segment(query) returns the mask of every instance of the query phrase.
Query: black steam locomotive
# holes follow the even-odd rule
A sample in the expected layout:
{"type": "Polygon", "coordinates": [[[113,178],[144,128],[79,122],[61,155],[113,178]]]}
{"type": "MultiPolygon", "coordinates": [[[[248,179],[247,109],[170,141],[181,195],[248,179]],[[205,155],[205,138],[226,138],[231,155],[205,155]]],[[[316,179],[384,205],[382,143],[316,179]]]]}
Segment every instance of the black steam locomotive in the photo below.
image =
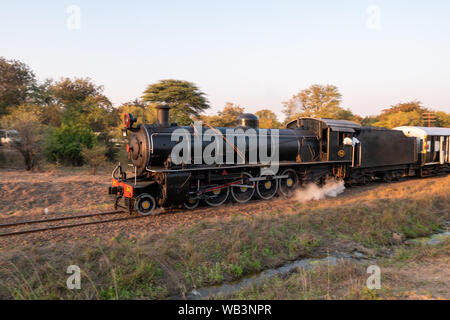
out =
{"type": "Polygon", "coordinates": [[[143,215],[151,214],[155,208],[183,206],[188,209],[195,209],[201,201],[210,206],[219,206],[229,199],[242,204],[253,198],[270,199],[277,195],[290,196],[297,187],[310,182],[323,183],[329,178],[343,180],[348,184],[364,184],[378,178],[388,181],[406,176],[422,176],[450,170],[450,128],[434,128],[433,135],[416,135],[404,127],[394,130],[372,127],[363,127],[350,121],[326,119],[300,118],[289,123],[285,129],[260,130],[258,118],[251,114],[244,114],[238,117],[236,128],[216,128],[208,125],[179,127],[176,123],[169,124],[169,106],[163,104],[157,107],[157,122],[151,125],[145,124],[135,125],[136,119],[130,114],[124,114],[124,134],[131,133],[127,149],[134,174],[129,179],[120,164],[114,169],[109,193],[115,196],[115,208],[126,208],[130,213],[134,210],[143,215]],[[276,154],[271,159],[267,162],[267,156],[276,154]],[[210,158],[204,158],[203,154],[210,154],[210,158]]]}

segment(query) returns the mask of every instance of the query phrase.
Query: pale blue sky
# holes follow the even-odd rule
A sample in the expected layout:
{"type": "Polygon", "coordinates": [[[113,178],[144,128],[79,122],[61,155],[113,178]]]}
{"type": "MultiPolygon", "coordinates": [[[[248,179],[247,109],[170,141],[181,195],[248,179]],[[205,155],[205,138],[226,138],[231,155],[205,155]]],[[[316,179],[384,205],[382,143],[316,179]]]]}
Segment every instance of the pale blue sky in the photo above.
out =
{"type": "Polygon", "coordinates": [[[239,104],[251,112],[268,107],[282,117],[282,101],[288,100],[292,95],[314,83],[333,84],[339,87],[344,99],[344,106],[361,115],[375,114],[392,104],[417,99],[429,107],[450,112],[450,1],[375,0],[343,1],[233,1],[136,1],[10,1],[0,0],[0,55],[10,59],[18,59],[28,64],[40,78],[87,77],[104,86],[106,95],[117,105],[140,96],[147,85],[162,79],[172,78],[193,81],[206,93],[213,108],[209,113],[222,109],[226,101],[239,104]],[[81,10],[81,29],[72,31],[67,28],[67,8],[76,4],[81,10]],[[375,30],[367,27],[369,16],[367,10],[372,4],[380,8],[380,29],[375,30]]]}

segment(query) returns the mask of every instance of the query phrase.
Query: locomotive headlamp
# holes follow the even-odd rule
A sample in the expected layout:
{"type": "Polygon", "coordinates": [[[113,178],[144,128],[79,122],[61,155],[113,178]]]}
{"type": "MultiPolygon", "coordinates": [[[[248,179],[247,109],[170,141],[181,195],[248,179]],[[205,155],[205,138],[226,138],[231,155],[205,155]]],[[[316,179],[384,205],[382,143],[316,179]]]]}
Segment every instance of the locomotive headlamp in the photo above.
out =
{"type": "Polygon", "coordinates": [[[125,128],[129,128],[131,123],[130,115],[129,113],[125,113],[123,116],[123,123],[125,128]]]}
{"type": "Polygon", "coordinates": [[[137,119],[130,113],[125,113],[123,116],[123,123],[125,128],[130,129],[136,121],[137,119]]]}

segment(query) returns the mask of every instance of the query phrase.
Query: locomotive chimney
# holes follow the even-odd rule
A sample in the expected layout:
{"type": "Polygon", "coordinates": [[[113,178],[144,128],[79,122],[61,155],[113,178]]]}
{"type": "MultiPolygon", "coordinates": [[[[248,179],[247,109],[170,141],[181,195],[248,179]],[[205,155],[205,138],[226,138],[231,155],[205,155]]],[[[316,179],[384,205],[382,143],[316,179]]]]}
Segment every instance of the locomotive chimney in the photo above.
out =
{"type": "Polygon", "coordinates": [[[169,127],[169,114],[170,106],[164,103],[165,104],[160,104],[156,106],[157,112],[157,123],[162,127],[169,127]]]}

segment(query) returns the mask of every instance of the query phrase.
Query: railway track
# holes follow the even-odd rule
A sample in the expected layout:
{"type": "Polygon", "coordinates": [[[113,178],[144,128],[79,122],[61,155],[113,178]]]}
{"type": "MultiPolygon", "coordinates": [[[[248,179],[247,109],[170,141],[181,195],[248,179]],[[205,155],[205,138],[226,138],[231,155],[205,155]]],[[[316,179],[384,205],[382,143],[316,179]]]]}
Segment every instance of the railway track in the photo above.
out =
{"type": "MultiPolygon", "coordinates": [[[[0,224],[0,238],[10,236],[27,234],[55,230],[98,224],[136,219],[159,215],[160,213],[171,214],[178,213],[184,211],[177,209],[171,209],[163,211],[157,212],[147,216],[137,215],[130,216],[129,215],[116,218],[90,221],[68,224],[46,226],[41,228],[37,228],[21,230],[16,230],[8,232],[1,232],[1,230],[35,224],[43,224],[51,222],[55,222],[88,218],[125,213],[126,211],[122,210],[118,210],[101,212],[79,215],[52,218],[31,220],[22,221],[0,224]]],[[[194,211],[201,210],[202,208],[191,210],[194,211]]]]}
{"type": "MultiPolygon", "coordinates": [[[[127,216],[116,218],[81,222],[69,224],[56,225],[52,225],[39,228],[35,228],[22,230],[16,230],[8,232],[4,232],[0,233],[0,237],[5,237],[9,236],[40,232],[83,226],[90,225],[112,222],[118,221],[136,219],[144,216],[127,216]]],[[[113,211],[109,211],[80,215],[60,217],[36,220],[31,220],[0,224],[0,230],[18,227],[26,225],[35,224],[42,224],[52,222],[57,222],[61,221],[82,219],[117,214],[125,212],[121,210],[115,210],[113,211]]]]}

